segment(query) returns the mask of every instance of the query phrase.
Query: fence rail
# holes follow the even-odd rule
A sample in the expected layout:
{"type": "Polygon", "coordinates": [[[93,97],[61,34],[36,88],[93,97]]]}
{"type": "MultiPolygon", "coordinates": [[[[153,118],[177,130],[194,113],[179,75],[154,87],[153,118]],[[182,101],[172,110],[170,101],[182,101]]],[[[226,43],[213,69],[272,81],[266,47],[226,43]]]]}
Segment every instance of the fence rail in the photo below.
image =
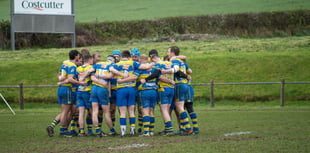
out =
{"type": "MultiPolygon", "coordinates": [[[[270,84],[268,85],[276,84],[280,84],[280,106],[284,106],[285,101],[285,97],[284,93],[285,89],[285,84],[310,84],[310,82],[306,81],[300,82],[285,82],[285,79],[281,79],[281,81],[279,82],[251,82],[233,83],[214,83],[214,80],[211,80],[210,83],[192,83],[193,86],[210,86],[210,106],[213,107],[214,107],[214,86],[217,85],[265,85],[270,84]]],[[[24,108],[24,103],[23,88],[42,88],[59,87],[56,85],[23,85],[23,83],[18,84],[20,85],[0,85],[0,88],[19,88],[19,99],[20,109],[23,110],[24,108]]]]}

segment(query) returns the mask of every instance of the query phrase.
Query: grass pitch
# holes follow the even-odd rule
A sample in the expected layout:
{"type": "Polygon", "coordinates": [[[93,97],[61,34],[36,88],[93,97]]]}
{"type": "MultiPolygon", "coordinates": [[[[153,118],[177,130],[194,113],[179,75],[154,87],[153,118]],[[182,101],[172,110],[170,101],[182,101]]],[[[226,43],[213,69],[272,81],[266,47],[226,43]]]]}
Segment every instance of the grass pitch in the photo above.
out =
{"type": "MultiPolygon", "coordinates": [[[[235,105],[220,102],[216,108],[210,108],[205,102],[195,103],[195,109],[199,118],[200,134],[191,136],[179,136],[167,137],[156,135],[152,137],[126,137],[122,138],[116,137],[105,137],[101,138],[93,137],[84,137],[62,138],[55,136],[51,138],[47,137],[45,128],[59,111],[58,104],[27,104],[25,110],[21,111],[15,108],[17,115],[13,116],[3,103],[0,103],[0,120],[1,124],[0,133],[0,148],[1,152],[148,152],[217,152],[310,152],[309,136],[310,134],[310,123],[309,119],[310,111],[310,106],[306,102],[296,106],[296,102],[290,103],[283,108],[278,107],[277,102],[265,104],[264,103],[247,105],[235,105]]],[[[155,131],[158,132],[163,129],[163,123],[157,106],[155,131]]],[[[119,131],[119,125],[117,121],[116,129],[119,131]]],[[[103,129],[107,132],[105,123],[103,129]]],[[[174,127],[176,127],[176,122],[174,119],[174,127]]],[[[58,134],[58,127],[56,131],[58,134]]]]}

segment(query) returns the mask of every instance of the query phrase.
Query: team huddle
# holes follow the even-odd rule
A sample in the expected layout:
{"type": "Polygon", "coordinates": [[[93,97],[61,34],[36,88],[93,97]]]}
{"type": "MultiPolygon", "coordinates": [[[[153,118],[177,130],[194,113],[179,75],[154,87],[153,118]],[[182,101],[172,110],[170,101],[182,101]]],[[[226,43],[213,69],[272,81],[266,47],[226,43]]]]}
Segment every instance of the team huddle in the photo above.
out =
{"type": "Polygon", "coordinates": [[[61,137],[84,136],[90,136],[94,135],[100,137],[111,135],[112,136],[125,136],[129,130],[129,135],[152,136],[155,134],[155,116],[154,111],[156,104],[159,104],[161,115],[165,124],[162,131],[157,133],[166,136],[172,136],[177,134],[184,135],[193,135],[199,133],[198,120],[193,108],[193,99],[194,91],[191,85],[191,75],[192,71],[186,62],[186,57],[179,55],[180,51],[178,47],[173,46],[168,49],[167,55],[163,60],[159,56],[157,50],[150,50],[148,56],[144,54],[140,55],[140,49],[134,48],[130,51],[126,50],[122,51],[118,50],[114,50],[112,54],[108,56],[106,61],[101,61],[101,56],[97,53],[90,55],[89,51],[84,49],[80,52],[72,49],[69,53],[69,60],[63,62],[60,68],[58,76],[58,102],[61,107],[61,111],[46,129],[49,137],[53,137],[55,125],[60,124],[59,132],[61,137]],[[174,131],[171,116],[173,110],[177,116],[178,128],[177,132],[174,131]],[[115,129],[116,113],[118,107],[119,116],[120,134],[115,129]],[[102,126],[103,119],[110,131],[105,133],[102,126]],[[138,128],[136,128],[136,108],[138,117],[138,128]],[[127,129],[127,117],[129,122],[129,129],[127,129]]]}

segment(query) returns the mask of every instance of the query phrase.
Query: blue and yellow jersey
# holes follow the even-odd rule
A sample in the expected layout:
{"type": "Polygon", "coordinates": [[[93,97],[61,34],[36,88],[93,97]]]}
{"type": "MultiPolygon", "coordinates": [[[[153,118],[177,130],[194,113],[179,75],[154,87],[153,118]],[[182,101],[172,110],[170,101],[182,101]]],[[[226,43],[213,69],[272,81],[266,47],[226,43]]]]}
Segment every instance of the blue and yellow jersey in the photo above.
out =
{"type": "MultiPolygon", "coordinates": [[[[185,64],[181,59],[177,58],[173,60],[172,61],[172,67],[177,66],[178,66],[180,71],[186,74],[186,68],[185,64]]],[[[180,83],[184,83],[187,84],[188,82],[189,81],[185,78],[183,78],[176,76],[175,77],[175,82],[176,84],[180,83]]]]}
{"type": "MultiPolygon", "coordinates": [[[[77,68],[74,62],[73,62],[69,60],[65,61],[64,61],[59,71],[59,72],[61,76],[65,76],[66,80],[68,77],[68,76],[73,75],[71,76],[76,77],[76,68],[77,68]]],[[[72,84],[73,83],[69,83],[61,85],[62,86],[66,86],[73,87],[72,84]]]]}
{"type": "MultiPolygon", "coordinates": [[[[110,62],[98,62],[100,63],[96,63],[93,67],[94,71],[95,70],[92,74],[93,75],[97,74],[99,76],[95,76],[99,79],[98,80],[105,82],[109,82],[109,79],[103,79],[99,78],[104,74],[106,74],[110,73],[109,69],[111,68],[109,67],[114,67],[115,65],[114,63],[110,62]]],[[[101,87],[108,88],[108,86],[104,86],[100,84],[98,84],[94,82],[93,83],[93,84],[101,87]]]]}
{"type": "MultiPolygon", "coordinates": [[[[135,61],[126,60],[122,59],[120,62],[116,63],[116,68],[119,72],[124,73],[128,73],[129,76],[134,75],[138,76],[138,74],[134,71],[139,68],[141,64],[135,61]]],[[[117,83],[117,88],[130,87],[135,87],[136,85],[136,81],[130,81],[132,82],[121,83],[117,83]]],[[[121,76],[117,76],[117,79],[123,79],[123,77],[121,76]]]]}
{"type": "MultiPolygon", "coordinates": [[[[90,76],[90,74],[84,78],[86,79],[84,81],[88,84],[85,86],[79,85],[78,90],[79,91],[89,91],[91,90],[91,86],[92,82],[90,76]]],[[[89,70],[94,66],[91,65],[85,65],[77,67],[77,73],[78,75],[89,70]]]]}
{"type": "Polygon", "coordinates": [[[116,90],[117,88],[117,79],[116,78],[114,79],[115,78],[111,79],[110,78],[111,90],[116,90]]]}
{"type": "MultiPolygon", "coordinates": [[[[143,79],[147,78],[148,77],[157,69],[155,68],[150,69],[152,70],[140,70],[138,69],[134,71],[138,74],[137,85],[137,89],[140,90],[154,89],[156,90],[158,88],[157,83],[157,79],[155,78],[146,82],[147,83],[141,84],[140,80],[143,79]]],[[[145,64],[149,64],[147,63],[142,63],[145,64]]]]}
{"type": "MultiPolygon", "coordinates": [[[[165,70],[171,69],[172,63],[168,61],[159,61],[155,66],[160,69],[165,70]]],[[[167,83],[162,81],[158,81],[160,82],[158,83],[160,87],[161,88],[166,87],[170,88],[174,88],[174,85],[172,84],[167,83]]],[[[168,73],[166,74],[162,74],[162,75],[171,80],[174,80],[174,74],[172,73],[168,73]]]]}

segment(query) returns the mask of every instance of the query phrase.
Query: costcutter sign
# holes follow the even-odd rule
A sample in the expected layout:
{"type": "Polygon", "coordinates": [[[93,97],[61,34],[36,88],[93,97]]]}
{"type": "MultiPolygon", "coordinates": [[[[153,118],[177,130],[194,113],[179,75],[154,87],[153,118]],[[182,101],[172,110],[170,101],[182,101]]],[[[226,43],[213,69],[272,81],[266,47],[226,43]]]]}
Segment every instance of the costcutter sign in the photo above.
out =
{"type": "Polygon", "coordinates": [[[14,0],[14,13],[17,14],[44,14],[63,15],[71,15],[72,13],[72,7],[71,0],[14,0]]]}

